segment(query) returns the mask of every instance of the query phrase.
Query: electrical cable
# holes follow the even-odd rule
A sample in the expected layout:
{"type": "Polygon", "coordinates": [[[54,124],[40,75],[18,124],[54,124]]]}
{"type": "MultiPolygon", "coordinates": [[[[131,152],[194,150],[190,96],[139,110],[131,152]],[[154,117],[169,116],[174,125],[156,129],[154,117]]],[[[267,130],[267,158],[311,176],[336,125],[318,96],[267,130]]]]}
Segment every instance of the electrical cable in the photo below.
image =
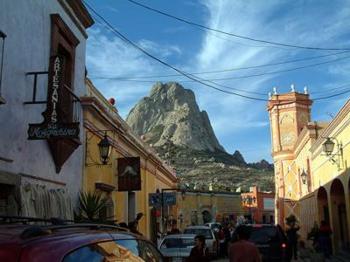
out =
{"type": "Polygon", "coordinates": [[[194,76],[179,69],[156,57],[148,52],[126,37],[116,29],[103,17],[96,11],[84,0],[83,1],[88,8],[99,18],[107,25],[109,26],[111,30],[115,33],[117,37],[121,39],[125,42],[131,45],[149,57],[164,65],[165,66],[170,68],[184,76],[192,80],[205,86],[216,90],[224,93],[229,94],[235,95],[243,98],[260,101],[267,101],[267,99],[258,98],[244,95],[234,92],[232,92],[218,88],[212,85],[209,85],[199,78],[194,76]]]}
{"type": "MultiPolygon", "coordinates": [[[[148,52],[126,37],[116,29],[102,16],[84,0],[83,1],[89,9],[111,29],[116,35],[117,36],[125,42],[131,45],[149,57],[164,65],[165,66],[170,68],[184,76],[194,81],[203,85],[221,92],[238,96],[244,98],[258,101],[262,101],[266,102],[270,100],[265,99],[248,96],[233,92],[232,92],[218,88],[212,85],[210,85],[204,82],[205,80],[185,72],[179,69],[156,57],[148,52]]],[[[314,101],[332,98],[350,92],[350,88],[348,90],[335,94],[327,96],[315,98],[314,101]]]]}
{"type": "MultiPolygon", "coordinates": [[[[244,67],[240,67],[228,69],[216,70],[211,71],[195,72],[189,74],[198,75],[207,74],[224,73],[228,72],[235,71],[250,69],[254,69],[263,67],[267,67],[271,66],[280,65],[311,60],[342,54],[350,52],[348,51],[342,51],[344,52],[339,52],[320,56],[316,56],[297,59],[280,62],[257,65],[256,65],[244,67]]],[[[104,79],[125,80],[135,80],[153,78],[160,78],[173,77],[180,76],[180,74],[171,74],[167,75],[161,75],[147,76],[127,77],[99,76],[101,77],[97,76],[93,77],[96,79],[104,79]]]]}
{"type": "Polygon", "coordinates": [[[341,50],[346,51],[344,50],[350,51],[350,48],[328,48],[314,47],[295,45],[282,43],[271,41],[264,40],[250,37],[236,34],[227,32],[217,29],[212,28],[181,18],[175,16],[145,5],[136,1],[132,0],[125,0],[135,5],[139,6],[143,8],[162,15],[182,22],[188,24],[204,29],[231,36],[242,39],[268,44],[281,46],[295,48],[312,50],[325,51],[339,51],[341,50]]]}

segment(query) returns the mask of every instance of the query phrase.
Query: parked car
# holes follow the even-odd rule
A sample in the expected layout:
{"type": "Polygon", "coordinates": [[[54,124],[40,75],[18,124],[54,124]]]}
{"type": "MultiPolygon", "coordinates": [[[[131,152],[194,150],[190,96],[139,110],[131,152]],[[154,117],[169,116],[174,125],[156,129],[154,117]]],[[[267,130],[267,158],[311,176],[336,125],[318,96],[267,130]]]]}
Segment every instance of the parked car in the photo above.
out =
{"type": "Polygon", "coordinates": [[[185,229],[183,233],[186,234],[202,235],[205,236],[207,246],[211,255],[216,256],[218,253],[218,242],[213,231],[210,227],[206,226],[202,225],[204,226],[189,226],[186,228],[185,229]]]}
{"type": "Polygon", "coordinates": [[[125,229],[116,226],[96,224],[79,224],[39,226],[37,225],[24,225],[15,223],[13,224],[5,224],[0,225],[0,261],[12,262],[29,262],[33,261],[38,262],[49,262],[112,261],[126,261],[124,260],[139,262],[143,261],[152,262],[165,261],[162,255],[152,243],[143,237],[129,232],[125,229]]]}
{"type": "Polygon", "coordinates": [[[175,234],[173,235],[168,235],[163,238],[160,243],[159,248],[160,251],[165,258],[171,258],[171,262],[185,261],[189,256],[192,248],[194,247],[195,243],[194,241],[195,235],[189,234],[175,234]]]}
{"type": "MultiPolygon", "coordinates": [[[[288,249],[287,243],[287,239],[282,229],[279,225],[265,224],[250,224],[246,225],[250,231],[250,236],[249,241],[253,242],[259,249],[259,251],[262,256],[262,261],[289,261],[288,256],[287,247],[288,249]]],[[[233,241],[238,238],[234,232],[233,237],[233,241]]]]}
{"type": "Polygon", "coordinates": [[[218,233],[220,229],[221,225],[220,223],[216,222],[209,222],[211,223],[206,223],[205,226],[207,226],[211,228],[214,232],[214,233],[218,233]]]}

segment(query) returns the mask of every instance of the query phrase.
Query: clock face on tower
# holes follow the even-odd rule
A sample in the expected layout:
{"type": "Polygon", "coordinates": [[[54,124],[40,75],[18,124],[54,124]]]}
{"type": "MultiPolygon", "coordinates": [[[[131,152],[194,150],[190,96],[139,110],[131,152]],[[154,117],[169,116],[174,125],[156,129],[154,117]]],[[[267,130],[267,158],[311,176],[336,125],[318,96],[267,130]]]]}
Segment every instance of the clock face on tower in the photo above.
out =
{"type": "Polygon", "coordinates": [[[300,113],[298,117],[299,122],[302,123],[307,123],[308,121],[308,115],[305,113],[300,113]]]}
{"type": "Polygon", "coordinates": [[[295,140],[295,135],[291,132],[287,132],[289,133],[282,134],[281,138],[281,142],[283,146],[285,146],[293,144],[295,140]]]}

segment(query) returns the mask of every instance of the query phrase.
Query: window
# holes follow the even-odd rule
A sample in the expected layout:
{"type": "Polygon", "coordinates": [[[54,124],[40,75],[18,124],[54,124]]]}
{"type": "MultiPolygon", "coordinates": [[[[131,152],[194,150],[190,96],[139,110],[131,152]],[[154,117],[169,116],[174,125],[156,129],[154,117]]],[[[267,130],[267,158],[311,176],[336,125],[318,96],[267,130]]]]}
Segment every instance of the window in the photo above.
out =
{"type": "Polygon", "coordinates": [[[67,88],[73,92],[74,88],[74,78],[75,56],[75,49],[79,42],[79,41],[74,35],[58,14],[51,14],[51,46],[50,57],[59,56],[63,58],[63,72],[61,77],[62,87],[59,91],[59,99],[58,106],[60,114],[59,122],[67,123],[72,122],[73,116],[73,97],[67,88]]]}
{"type": "Polygon", "coordinates": [[[150,262],[161,262],[163,261],[162,256],[159,252],[152,244],[148,242],[143,240],[128,239],[124,239],[122,240],[116,240],[117,244],[126,248],[132,252],[135,255],[141,258],[145,261],[150,262]]]}

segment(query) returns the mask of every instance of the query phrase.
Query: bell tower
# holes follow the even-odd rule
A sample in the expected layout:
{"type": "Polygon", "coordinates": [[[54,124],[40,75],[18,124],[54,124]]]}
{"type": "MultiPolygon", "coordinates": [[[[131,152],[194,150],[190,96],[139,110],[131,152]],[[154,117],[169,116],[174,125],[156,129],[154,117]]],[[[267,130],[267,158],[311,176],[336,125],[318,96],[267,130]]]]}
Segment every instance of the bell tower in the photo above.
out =
{"type": "MultiPolygon", "coordinates": [[[[274,87],[274,94],[270,98],[267,107],[267,111],[269,112],[272,150],[272,155],[274,163],[275,175],[275,190],[276,194],[275,199],[275,214],[276,222],[284,226],[284,212],[285,208],[286,192],[289,188],[288,181],[285,181],[285,176],[289,171],[290,165],[294,159],[294,147],[300,133],[305,125],[311,121],[311,108],[312,102],[310,99],[306,87],[303,93],[296,92],[293,85],[291,87],[291,92],[279,95],[274,87]]],[[[288,200],[293,200],[293,195],[288,195],[288,200]]]]}

